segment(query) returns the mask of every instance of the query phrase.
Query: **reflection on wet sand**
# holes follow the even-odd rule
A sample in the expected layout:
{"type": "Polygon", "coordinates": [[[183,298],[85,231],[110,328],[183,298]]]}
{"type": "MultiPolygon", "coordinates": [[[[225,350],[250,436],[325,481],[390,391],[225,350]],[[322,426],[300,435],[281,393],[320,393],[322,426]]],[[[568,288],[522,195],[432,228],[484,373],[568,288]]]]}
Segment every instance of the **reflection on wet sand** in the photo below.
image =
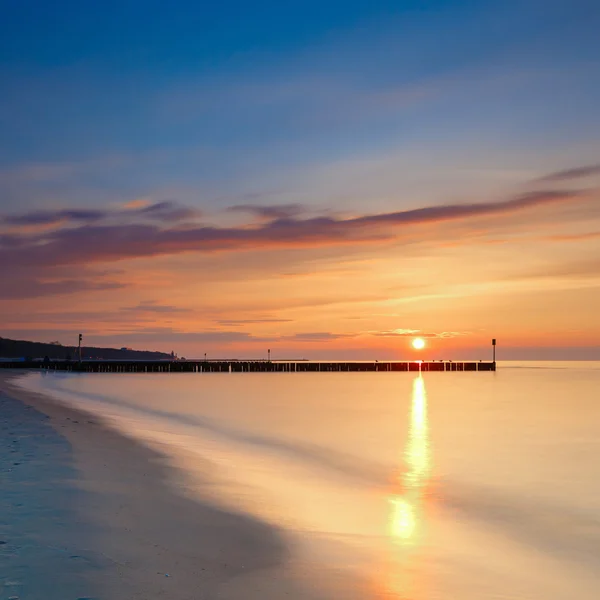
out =
{"type": "Polygon", "coordinates": [[[426,391],[424,379],[420,375],[413,381],[410,424],[407,441],[403,456],[404,470],[399,479],[400,491],[390,497],[391,511],[389,534],[394,547],[390,568],[389,593],[395,598],[417,598],[421,596],[419,589],[422,585],[422,579],[419,575],[418,554],[423,544],[425,521],[424,499],[431,472],[431,454],[426,391]]]}

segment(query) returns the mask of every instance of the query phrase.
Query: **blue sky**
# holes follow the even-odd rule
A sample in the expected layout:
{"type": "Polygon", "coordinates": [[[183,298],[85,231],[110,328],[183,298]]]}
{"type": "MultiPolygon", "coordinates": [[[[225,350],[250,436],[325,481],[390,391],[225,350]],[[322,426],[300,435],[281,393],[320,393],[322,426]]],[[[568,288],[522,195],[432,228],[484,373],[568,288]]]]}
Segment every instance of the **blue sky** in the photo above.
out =
{"type": "MultiPolygon", "coordinates": [[[[486,168],[501,168],[499,154],[536,150],[537,158],[526,165],[533,170],[558,168],[594,150],[600,128],[597,112],[600,96],[597,30],[600,12],[595,2],[278,2],[180,3],[170,8],[160,2],[118,2],[4,2],[0,49],[4,97],[0,105],[0,164],[6,172],[20,165],[53,164],[58,172],[42,182],[51,201],[62,194],[63,202],[92,203],[140,196],[185,193],[186,201],[217,206],[231,195],[285,193],[306,197],[314,192],[294,181],[317,166],[426,149],[431,155],[449,153],[459,145],[466,159],[476,159],[486,168]],[[59,168],[69,163],[68,175],[59,168]]],[[[346,189],[341,182],[330,198],[310,198],[313,202],[342,203],[346,189]]],[[[46,200],[21,188],[16,201],[35,204],[46,200]]],[[[427,189],[426,165],[417,166],[423,173],[423,191],[427,189]]],[[[5,189],[3,203],[12,199],[5,189]]]]}
{"type": "MultiPolygon", "coordinates": [[[[0,252],[28,246],[34,255],[42,245],[73,238],[83,250],[104,237],[127,240],[109,256],[89,247],[88,281],[75,283],[61,272],[19,274],[18,291],[52,295],[64,290],[91,314],[102,304],[150,306],[163,306],[149,287],[124,281],[134,253],[129,240],[144,234],[150,218],[149,240],[160,240],[160,260],[173,262],[183,274],[207,247],[185,246],[185,259],[168,253],[190,224],[178,220],[185,213],[195,226],[240,227],[226,234],[233,240],[245,239],[244,231],[266,217],[259,209],[229,211],[235,205],[283,206],[281,211],[302,233],[303,251],[292,260],[319,276],[325,250],[306,249],[309,218],[325,218],[335,235],[340,226],[353,233],[353,218],[433,207],[433,214],[447,214],[447,205],[500,203],[504,215],[512,211],[511,198],[537,190],[539,178],[553,172],[600,164],[600,4],[595,0],[377,2],[177,2],[49,2],[0,0],[0,252]],[[102,290],[112,290],[110,303],[102,290]]],[[[580,198],[579,189],[599,182],[593,167],[575,178],[555,179],[534,220],[551,227],[570,222],[562,237],[583,236],[575,273],[591,272],[585,259],[593,242],[594,207],[571,214],[588,216],[582,223],[544,213],[564,190],[566,199],[580,198]]],[[[282,335],[321,333],[324,326],[293,315],[280,315],[272,322],[293,323],[282,335]]],[[[347,239],[336,259],[371,260],[374,250],[351,248],[347,239]]],[[[247,275],[223,259],[221,280],[241,285],[247,275]]],[[[528,250],[533,273],[537,274],[550,250],[537,247],[528,250]]],[[[414,265],[434,252],[442,263],[447,252],[438,246],[406,266],[406,280],[416,277],[414,265]]],[[[272,272],[273,294],[289,292],[290,284],[272,272]]],[[[512,246],[494,260],[509,263],[524,250],[512,246]]],[[[270,245],[280,223],[272,216],[264,231],[270,245]]],[[[260,256],[261,277],[277,260],[260,256]]],[[[562,259],[575,260],[576,251],[554,251],[562,259]]],[[[237,315],[220,315],[220,322],[245,320],[237,315]]],[[[419,330],[427,325],[402,323],[400,329],[419,330]]],[[[440,244],[440,229],[424,233],[440,244]]],[[[247,322],[268,323],[269,316],[259,315],[247,322]]],[[[183,305],[191,291],[180,282],[183,305]]],[[[489,222],[476,229],[492,236],[489,222]]],[[[140,243],[146,258],[154,245],[140,243]]],[[[314,221],[314,232],[322,230],[323,221],[314,221]]],[[[445,333],[459,328],[439,324],[445,333]]],[[[512,236],[523,225],[514,220],[512,236]]],[[[55,257],[66,260],[62,245],[55,257]]],[[[202,310],[201,302],[184,310],[202,310]]],[[[246,253],[237,262],[251,263],[246,253]]]]}

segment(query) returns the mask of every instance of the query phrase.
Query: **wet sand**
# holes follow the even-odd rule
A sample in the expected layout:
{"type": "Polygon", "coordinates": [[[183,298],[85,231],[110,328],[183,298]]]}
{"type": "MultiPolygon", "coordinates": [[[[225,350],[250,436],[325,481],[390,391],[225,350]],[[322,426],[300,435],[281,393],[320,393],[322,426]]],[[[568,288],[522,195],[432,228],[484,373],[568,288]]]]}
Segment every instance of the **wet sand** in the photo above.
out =
{"type": "Polygon", "coordinates": [[[103,599],[120,600],[166,598],[188,599],[235,598],[323,597],[300,589],[285,574],[289,553],[281,532],[267,523],[180,495],[174,483],[178,475],[159,453],[117,433],[92,416],[61,405],[43,396],[26,392],[11,384],[12,374],[4,373],[0,377],[0,600],[14,597],[50,600],[103,599]]]}

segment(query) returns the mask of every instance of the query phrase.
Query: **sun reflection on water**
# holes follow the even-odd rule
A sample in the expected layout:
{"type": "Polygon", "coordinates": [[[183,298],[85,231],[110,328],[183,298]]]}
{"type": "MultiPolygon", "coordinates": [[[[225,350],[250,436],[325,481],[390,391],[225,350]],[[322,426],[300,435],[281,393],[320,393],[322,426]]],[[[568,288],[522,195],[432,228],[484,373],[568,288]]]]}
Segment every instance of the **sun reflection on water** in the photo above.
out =
{"type": "Polygon", "coordinates": [[[416,555],[423,543],[425,521],[424,500],[432,469],[426,389],[424,380],[420,374],[413,383],[410,422],[407,442],[404,451],[404,470],[398,481],[400,490],[389,498],[392,507],[390,519],[389,534],[395,550],[391,568],[391,575],[389,583],[389,592],[396,598],[412,598],[417,596],[417,566],[416,555]]]}

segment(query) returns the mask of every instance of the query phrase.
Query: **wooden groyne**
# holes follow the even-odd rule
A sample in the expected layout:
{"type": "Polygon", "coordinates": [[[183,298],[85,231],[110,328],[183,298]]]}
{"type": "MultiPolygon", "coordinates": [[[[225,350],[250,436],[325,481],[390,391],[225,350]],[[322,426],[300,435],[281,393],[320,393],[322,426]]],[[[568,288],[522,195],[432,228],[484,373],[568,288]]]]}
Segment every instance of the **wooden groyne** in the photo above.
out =
{"type": "Polygon", "coordinates": [[[172,373],[191,372],[195,373],[290,372],[417,372],[496,371],[496,363],[491,361],[361,361],[354,362],[332,361],[311,361],[211,360],[207,361],[183,360],[164,361],[106,360],[61,361],[4,361],[0,362],[0,368],[21,369],[30,369],[95,373],[172,373]]]}

